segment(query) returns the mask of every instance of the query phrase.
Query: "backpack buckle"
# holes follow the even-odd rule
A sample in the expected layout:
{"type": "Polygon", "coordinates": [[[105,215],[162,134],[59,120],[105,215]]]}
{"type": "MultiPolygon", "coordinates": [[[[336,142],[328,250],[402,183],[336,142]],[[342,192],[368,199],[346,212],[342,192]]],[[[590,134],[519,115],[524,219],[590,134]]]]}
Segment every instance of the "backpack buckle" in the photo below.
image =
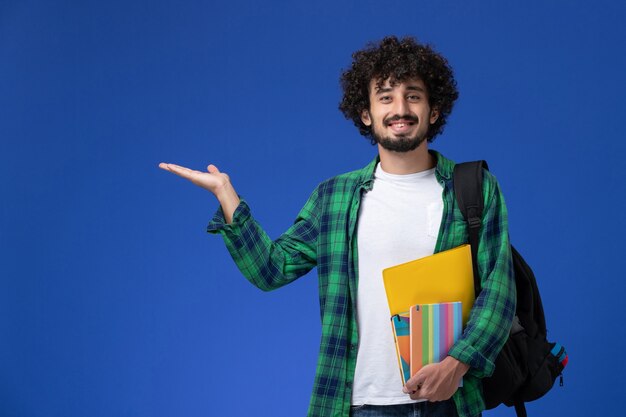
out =
{"type": "Polygon", "coordinates": [[[474,206],[470,206],[472,207],[467,207],[467,221],[470,228],[473,228],[480,227],[481,223],[481,219],[478,215],[478,207],[474,206]]]}
{"type": "Polygon", "coordinates": [[[481,222],[480,218],[476,217],[472,217],[468,219],[468,221],[469,227],[472,228],[480,227],[481,223],[481,222]]]}

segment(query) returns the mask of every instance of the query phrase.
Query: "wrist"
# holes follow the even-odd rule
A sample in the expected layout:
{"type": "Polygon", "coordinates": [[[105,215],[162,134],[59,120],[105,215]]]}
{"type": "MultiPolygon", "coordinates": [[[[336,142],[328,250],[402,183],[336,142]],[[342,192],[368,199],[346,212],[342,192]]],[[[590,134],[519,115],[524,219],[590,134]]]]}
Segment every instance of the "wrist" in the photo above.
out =
{"type": "Polygon", "coordinates": [[[215,195],[222,208],[227,225],[228,224],[232,223],[234,213],[236,209],[240,202],[240,199],[230,181],[227,181],[221,186],[215,190],[215,195]]]}
{"type": "Polygon", "coordinates": [[[222,184],[216,187],[212,190],[216,198],[221,202],[228,199],[232,198],[233,195],[237,195],[229,179],[226,179],[222,184]]]}
{"type": "Polygon", "coordinates": [[[447,356],[444,360],[451,368],[455,374],[456,375],[460,377],[464,376],[469,370],[469,365],[451,356],[447,356]]]}

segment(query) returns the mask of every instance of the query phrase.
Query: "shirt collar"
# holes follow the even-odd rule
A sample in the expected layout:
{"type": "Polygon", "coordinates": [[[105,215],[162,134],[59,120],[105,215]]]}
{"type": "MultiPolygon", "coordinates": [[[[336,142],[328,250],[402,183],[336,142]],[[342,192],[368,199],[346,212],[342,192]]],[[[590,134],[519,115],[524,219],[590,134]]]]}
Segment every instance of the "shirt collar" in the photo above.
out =
{"type": "MultiPolygon", "coordinates": [[[[447,180],[451,179],[454,167],[454,162],[446,158],[438,152],[434,150],[429,150],[429,153],[435,157],[437,162],[435,171],[437,178],[447,180]]],[[[375,169],[380,160],[380,156],[377,154],[375,158],[365,167],[362,169],[360,177],[360,186],[369,190],[373,185],[375,169]]]]}

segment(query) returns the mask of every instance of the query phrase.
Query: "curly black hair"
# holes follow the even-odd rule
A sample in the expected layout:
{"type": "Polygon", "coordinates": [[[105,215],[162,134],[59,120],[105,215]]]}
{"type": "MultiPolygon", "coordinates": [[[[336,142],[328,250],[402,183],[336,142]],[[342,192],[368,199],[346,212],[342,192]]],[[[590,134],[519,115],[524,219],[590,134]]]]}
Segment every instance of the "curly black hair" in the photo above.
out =
{"type": "Polygon", "coordinates": [[[363,49],[352,54],[353,61],[351,67],[343,72],[340,79],[343,95],[339,108],[347,119],[351,119],[362,135],[371,140],[375,144],[370,126],[366,126],[361,119],[362,111],[370,108],[369,93],[370,80],[376,79],[380,87],[389,78],[391,83],[400,82],[413,78],[420,78],[424,83],[428,91],[429,105],[439,111],[439,116],[436,122],[430,126],[427,134],[428,142],[432,142],[435,137],[441,133],[455,101],[459,95],[453,75],[453,72],[446,59],[427,45],[418,43],[413,37],[405,37],[399,40],[395,35],[383,39],[378,43],[370,43],[363,49]]]}

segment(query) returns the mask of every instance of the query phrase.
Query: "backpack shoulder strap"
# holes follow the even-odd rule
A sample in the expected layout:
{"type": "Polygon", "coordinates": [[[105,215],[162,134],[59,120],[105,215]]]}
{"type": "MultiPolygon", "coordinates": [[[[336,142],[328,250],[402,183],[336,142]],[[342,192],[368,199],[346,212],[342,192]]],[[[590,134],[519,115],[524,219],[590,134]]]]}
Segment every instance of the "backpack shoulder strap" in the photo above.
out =
{"type": "Polygon", "coordinates": [[[481,160],[479,161],[467,162],[454,165],[453,183],[457,205],[468,225],[468,229],[469,241],[471,248],[474,273],[474,284],[476,297],[480,291],[481,286],[478,271],[477,257],[479,240],[479,235],[484,207],[483,190],[483,169],[489,169],[486,161],[481,160]]]}

